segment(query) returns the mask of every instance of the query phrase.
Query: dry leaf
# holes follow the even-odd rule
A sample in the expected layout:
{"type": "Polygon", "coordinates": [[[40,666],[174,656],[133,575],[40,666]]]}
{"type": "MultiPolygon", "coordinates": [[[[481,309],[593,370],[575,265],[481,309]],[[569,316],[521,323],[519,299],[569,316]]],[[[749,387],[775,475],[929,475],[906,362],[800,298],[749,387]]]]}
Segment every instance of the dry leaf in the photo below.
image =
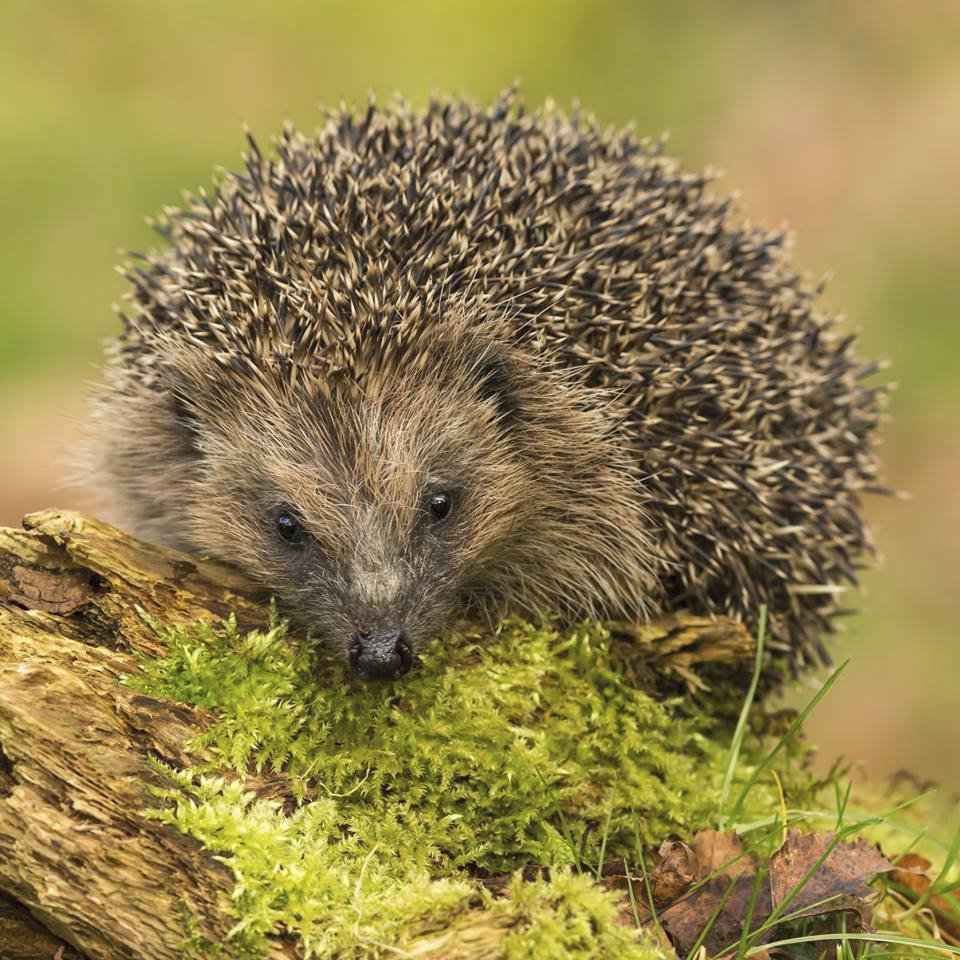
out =
{"type": "MultiPolygon", "coordinates": [[[[680,955],[689,953],[721,903],[726,899],[723,908],[712,925],[703,942],[708,955],[713,956],[734,946],[745,933],[746,917],[754,887],[755,875],[742,875],[735,879],[722,875],[708,881],[688,897],[664,911],[660,916],[661,923],[680,955]],[[734,889],[726,895],[732,883],[734,889]]],[[[755,930],[770,916],[771,908],[769,885],[763,880],[757,893],[750,929],[755,930]]]]}
{"type": "Polygon", "coordinates": [[[862,839],[838,844],[833,848],[798,891],[793,890],[815,866],[834,840],[834,833],[826,831],[803,834],[796,828],[789,830],[786,842],[770,859],[770,882],[774,907],[778,907],[790,896],[785,912],[791,915],[814,916],[846,908],[859,910],[873,893],[866,883],[875,876],[890,870],[891,865],[875,846],[862,839]]]}
{"type": "MultiPolygon", "coordinates": [[[[748,911],[753,900],[750,929],[755,931],[781,906],[785,915],[824,918],[839,912],[848,912],[866,930],[867,902],[873,893],[866,882],[892,867],[874,846],[863,840],[838,844],[828,853],[834,835],[827,832],[804,834],[795,829],[790,831],[785,844],[769,859],[768,874],[757,880],[759,867],[753,857],[745,854],[738,836],[703,830],[690,841],[696,883],[710,877],[683,899],[661,912],[660,920],[681,957],[690,952],[717,913],[702,943],[708,956],[722,955],[740,941],[746,931],[748,911]]],[[[824,925],[823,933],[833,929],[824,925]]]]}
{"type": "MultiPolygon", "coordinates": [[[[911,852],[900,858],[890,872],[890,880],[915,902],[927,894],[932,882],[926,871],[931,867],[931,862],[921,855],[911,852]]],[[[953,902],[940,895],[931,895],[926,904],[934,914],[940,930],[956,943],[960,943],[960,907],[955,896],[953,902]]]]}
{"type": "Polygon", "coordinates": [[[909,852],[897,860],[890,873],[890,878],[892,882],[902,888],[916,899],[925,894],[931,883],[931,879],[927,876],[927,872],[932,865],[931,861],[919,854],[913,852],[909,852]]]}
{"type": "Polygon", "coordinates": [[[718,871],[733,880],[744,874],[752,874],[756,872],[756,864],[752,857],[745,855],[743,845],[739,837],[734,834],[726,834],[712,830],[704,830],[696,834],[692,841],[692,849],[696,856],[699,867],[698,879],[718,871]]]}
{"type": "MultiPolygon", "coordinates": [[[[681,956],[689,953],[721,904],[723,908],[712,925],[703,942],[708,955],[715,955],[735,945],[744,934],[747,914],[753,893],[757,867],[752,857],[744,855],[742,843],[737,836],[709,830],[698,833],[690,843],[695,860],[696,880],[700,881],[712,874],[716,874],[686,898],[664,910],[659,919],[681,956]]],[[[769,885],[763,878],[757,891],[750,927],[754,930],[768,918],[772,909],[769,885]]]]}
{"type": "Polygon", "coordinates": [[[697,858],[692,849],[680,841],[665,841],[659,849],[649,872],[650,892],[654,905],[658,910],[665,906],[674,902],[685,894],[699,875],[697,868],[697,858]]]}

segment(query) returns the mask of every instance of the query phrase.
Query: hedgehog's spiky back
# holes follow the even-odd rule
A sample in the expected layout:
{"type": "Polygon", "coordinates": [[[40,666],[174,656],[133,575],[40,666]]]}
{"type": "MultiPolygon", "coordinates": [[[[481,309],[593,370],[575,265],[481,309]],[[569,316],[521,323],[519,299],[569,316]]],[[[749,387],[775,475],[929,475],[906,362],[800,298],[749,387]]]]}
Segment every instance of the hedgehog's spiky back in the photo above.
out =
{"type": "Polygon", "coordinates": [[[703,608],[755,618],[759,603],[769,603],[774,635],[800,659],[818,646],[841,585],[854,581],[857,558],[871,547],[860,514],[859,494],[876,482],[872,442],[883,390],[865,385],[851,346],[784,257],[785,237],[748,226],[731,214],[730,201],[706,193],[707,176],[683,173],[655,145],[637,143],[629,134],[600,133],[593,121],[564,116],[551,107],[527,116],[507,96],[486,112],[468,103],[436,103],[420,114],[399,103],[358,116],[335,112],[314,140],[285,129],[269,158],[252,141],[245,172],[224,176],[212,198],[200,197],[186,212],[170,211],[160,225],[172,250],[130,266],[135,303],[121,351],[149,380],[156,344],[164,338],[194,338],[220,353],[225,376],[244,378],[257,390],[324,389],[340,376],[417,364],[419,335],[454,312],[482,318],[589,384],[616,392],[623,415],[620,434],[635,453],[660,541],[662,606],[703,608]]]}

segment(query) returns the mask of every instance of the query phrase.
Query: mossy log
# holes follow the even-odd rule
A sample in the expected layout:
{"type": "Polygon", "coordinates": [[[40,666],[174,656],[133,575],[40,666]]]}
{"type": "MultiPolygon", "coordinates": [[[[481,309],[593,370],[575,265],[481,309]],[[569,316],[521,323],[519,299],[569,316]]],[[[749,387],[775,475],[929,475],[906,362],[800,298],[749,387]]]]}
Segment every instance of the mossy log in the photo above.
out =
{"type": "MultiPolygon", "coordinates": [[[[122,684],[123,678],[139,671],[138,657],[162,654],[162,640],[149,624],[150,617],[169,623],[217,620],[233,613],[242,627],[259,627],[270,619],[266,598],[234,571],[222,565],[140,542],[103,523],[72,512],[48,511],[26,517],[23,530],[0,528],[0,891],[8,897],[0,911],[0,944],[4,960],[83,956],[92,960],[176,960],[190,943],[222,943],[234,922],[229,908],[234,879],[229,867],[171,828],[142,816],[153,801],[149,787],[163,784],[156,760],[180,769],[199,760],[188,744],[211,718],[201,711],[147,697],[122,684]]],[[[705,661],[749,659],[753,643],[739,624],[691,617],[671,617],[632,631],[643,658],[695,682],[694,666],[705,661]]],[[[417,957],[496,958],[509,929],[478,907],[467,907],[447,930],[414,930],[404,949],[417,957]]],[[[270,943],[270,955],[278,959],[298,956],[294,943],[279,933],[270,943]]],[[[284,794],[284,782],[249,780],[249,787],[263,794],[284,794]]]]}

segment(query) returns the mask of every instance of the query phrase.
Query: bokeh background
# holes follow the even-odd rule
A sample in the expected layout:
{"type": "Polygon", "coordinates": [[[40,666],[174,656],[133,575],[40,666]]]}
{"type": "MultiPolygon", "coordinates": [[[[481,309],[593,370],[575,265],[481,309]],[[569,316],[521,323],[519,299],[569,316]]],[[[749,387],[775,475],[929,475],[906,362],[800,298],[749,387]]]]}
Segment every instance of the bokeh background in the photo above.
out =
{"type": "Polygon", "coordinates": [[[947,794],[960,789],[960,316],[960,2],[956,0],[841,0],[791,3],[534,0],[315,2],[231,0],[1,0],[0,25],[0,523],[15,524],[24,512],[52,505],[82,505],[82,491],[60,489],[61,457],[82,415],[83,381],[94,377],[100,340],[118,327],[109,308],[123,288],[113,269],[121,249],[139,249],[153,242],[143,217],[179,200],[181,189],[208,183],[213,166],[238,164],[244,121],[265,141],[286,117],[312,129],[321,103],[362,102],[371,88],[383,99],[398,89],[420,104],[436,89],[488,99],[518,76],[527,102],[579,100],[605,123],[635,122],[644,135],[669,131],[672,150],[693,167],[711,165],[726,171],[718,189],[740,190],[747,215],[775,227],[786,220],[797,233],[796,258],[814,276],[832,272],[826,300],[861,335],[864,354],[890,357],[896,391],[884,451],[888,481],[913,496],[910,501],[874,500],[868,507],[887,563],[866,577],[860,615],[850,620],[835,652],[854,654],[853,664],[814,716],[809,731],[828,759],[842,752],[879,778],[903,769],[943,784],[947,794]]]}

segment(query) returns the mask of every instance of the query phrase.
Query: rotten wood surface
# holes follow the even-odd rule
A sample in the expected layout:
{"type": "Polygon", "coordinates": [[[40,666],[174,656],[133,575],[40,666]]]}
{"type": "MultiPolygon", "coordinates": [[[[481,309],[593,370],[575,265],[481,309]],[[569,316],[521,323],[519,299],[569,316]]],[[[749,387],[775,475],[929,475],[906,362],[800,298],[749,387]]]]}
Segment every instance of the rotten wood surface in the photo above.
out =
{"type": "Polygon", "coordinates": [[[0,894],[0,957],[4,960],[84,960],[79,953],[36,921],[24,907],[11,898],[0,894]]]}
{"type": "MultiPolygon", "coordinates": [[[[27,516],[22,530],[0,528],[0,894],[0,955],[7,960],[61,957],[65,960],[178,960],[189,936],[221,943],[234,921],[228,909],[232,872],[192,840],[141,815],[151,803],[150,784],[161,785],[154,760],[180,767],[196,762],[187,745],[210,718],[200,711],[143,696],[120,683],[138,670],[137,656],[162,653],[162,641],[142,614],[170,623],[218,620],[232,612],[244,628],[268,622],[265,598],[233,570],[219,564],[137,541],[105,523],[69,511],[47,511],[27,516]]],[[[649,649],[658,669],[674,668],[681,676],[722,648],[724,658],[749,659],[753,645],[741,626],[727,622],[674,617],[633,631],[633,641],[649,649]]],[[[508,926],[478,908],[467,907],[446,930],[413,930],[404,950],[419,957],[476,960],[501,956],[508,926]]],[[[298,957],[297,946],[279,931],[269,947],[272,960],[298,957]]]]}
{"type": "MultiPolygon", "coordinates": [[[[122,685],[120,679],[138,671],[136,654],[157,655],[160,641],[139,611],[177,621],[213,620],[233,610],[248,624],[263,622],[266,612],[237,574],[221,566],[141,544],[106,525],[71,513],[53,511],[28,516],[23,530],[0,531],[0,889],[24,905],[43,926],[93,960],[178,960],[191,933],[221,941],[233,923],[225,906],[234,881],[229,870],[192,840],[141,816],[151,802],[147,787],[163,784],[151,760],[182,766],[192,761],[186,745],[207,720],[194,710],[143,696],[122,685]]],[[[292,949],[278,942],[278,956],[294,956],[292,949]]]]}

